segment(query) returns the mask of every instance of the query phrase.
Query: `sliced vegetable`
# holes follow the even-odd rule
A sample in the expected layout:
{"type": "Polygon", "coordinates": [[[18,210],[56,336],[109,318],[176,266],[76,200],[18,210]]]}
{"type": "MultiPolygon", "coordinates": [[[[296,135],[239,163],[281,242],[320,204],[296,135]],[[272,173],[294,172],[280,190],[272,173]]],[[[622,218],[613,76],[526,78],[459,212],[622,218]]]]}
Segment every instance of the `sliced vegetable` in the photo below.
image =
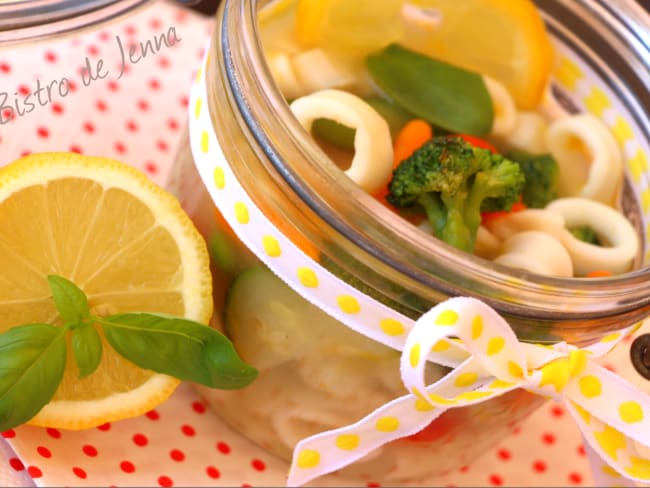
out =
{"type": "Polygon", "coordinates": [[[486,149],[490,151],[494,154],[497,154],[498,152],[497,148],[487,141],[478,137],[467,134],[458,134],[458,136],[475,147],[486,149]]]}
{"type": "Polygon", "coordinates": [[[454,132],[476,135],[488,135],[491,129],[494,115],[492,101],[481,75],[420,54],[395,44],[391,44],[381,51],[367,57],[366,64],[373,80],[388,97],[406,110],[438,127],[454,132]]]}
{"type": "Polygon", "coordinates": [[[433,131],[431,125],[427,122],[421,119],[413,119],[406,124],[400,131],[395,139],[393,146],[394,152],[394,168],[402,161],[409,157],[427,141],[433,137],[433,131]]]}

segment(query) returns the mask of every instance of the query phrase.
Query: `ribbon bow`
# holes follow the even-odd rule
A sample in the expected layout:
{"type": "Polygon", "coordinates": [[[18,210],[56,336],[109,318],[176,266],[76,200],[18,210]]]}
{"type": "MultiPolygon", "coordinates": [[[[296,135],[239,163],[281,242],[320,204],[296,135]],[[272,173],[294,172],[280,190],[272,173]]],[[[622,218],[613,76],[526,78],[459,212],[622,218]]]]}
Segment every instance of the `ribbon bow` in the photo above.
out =
{"type": "Polygon", "coordinates": [[[418,319],[407,337],[401,355],[401,377],[409,394],[389,402],[353,425],[321,433],[301,441],[296,445],[287,485],[299,486],[315,478],[348,465],[384,444],[420,431],[446,410],[484,402],[518,388],[560,401],[573,417],[582,433],[591,460],[600,460],[595,478],[612,477],[621,485],[622,477],[643,482],[650,481],[650,460],[638,454],[637,443],[650,447],[650,396],[640,392],[620,377],[592,361],[608,352],[624,337],[636,328],[630,327],[605,337],[600,342],[581,349],[563,342],[549,346],[519,342],[509,325],[497,312],[479,300],[459,296],[442,302],[418,319]],[[451,372],[429,385],[425,384],[424,372],[427,361],[443,364],[458,364],[451,372]]]}

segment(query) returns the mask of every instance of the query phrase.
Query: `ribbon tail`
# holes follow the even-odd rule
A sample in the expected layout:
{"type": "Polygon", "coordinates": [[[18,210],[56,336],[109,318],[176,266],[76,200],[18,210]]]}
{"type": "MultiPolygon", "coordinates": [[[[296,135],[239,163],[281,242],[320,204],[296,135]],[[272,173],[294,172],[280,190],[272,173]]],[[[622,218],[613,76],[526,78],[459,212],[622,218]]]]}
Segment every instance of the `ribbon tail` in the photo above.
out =
{"type": "Polygon", "coordinates": [[[634,487],[638,485],[633,481],[620,475],[609,466],[598,453],[594,450],[589,441],[582,435],[585,451],[590,467],[594,483],[594,486],[603,487],[634,487]]]}
{"type": "Polygon", "coordinates": [[[287,481],[287,487],[301,486],[314,479],[342,468],[356,461],[372,451],[391,441],[417,433],[443,413],[447,409],[434,407],[410,394],[389,402],[354,424],[344,427],[320,433],[300,441],[295,447],[287,481]]]}

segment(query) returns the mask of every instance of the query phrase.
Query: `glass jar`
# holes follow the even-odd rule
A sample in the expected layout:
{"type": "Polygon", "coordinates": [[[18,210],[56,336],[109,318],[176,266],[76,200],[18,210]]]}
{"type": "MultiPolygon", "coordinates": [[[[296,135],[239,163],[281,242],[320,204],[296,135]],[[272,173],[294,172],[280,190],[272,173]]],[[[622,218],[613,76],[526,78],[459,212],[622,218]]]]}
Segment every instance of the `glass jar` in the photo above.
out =
{"type": "MultiPolygon", "coordinates": [[[[605,93],[614,113],[600,114],[609,125],[624,124],[634,136],[629,140],[618,138],[625,150],[625,184],[619,204],[639,232],[641,244],[634,271],[614,277],[589,279],[544,277],[499,266],[441,243],[398,217],[361,190],[334,165],[297,122],[270,76],[260,45],[255,0],[225,0],[220,7],[202,76],[207,84],[207,107],[190,107],[190,111],[208,110],[222,153],[247,196],[294,245],[340,279],[393,310],[414,319],[450,296],[472,296],[483,300],[505,317],[521,340],[542,343],[566,341],[579,346],[593,342],[612,331],[644,319],[650,310],[650,270],[648,266],[648,226],[650,222],[648,148],[650,137],[650,47],[647,17],[626,2],[599,0],[546,0],[538,2],[560,57],[551,93],[569,109],[597,111],[588,98],[594,93],[605,93]]],[[[186,132],[171,178],[171,187],[208,242],[214,266],[216,312],[213,325],[229,334],[240,354],[261,371],[257,381],[241,391],[227,392],[201,389],[202,394],[229,425],[268,450],[288,460],[297,441],[313,434],[352,423],[405,392],[399,378],[399,352],[350,330],[287,285],[241,242],[205,189],[216,182],[197,171],[186,132]]],[[[388,444],[343,471],[344,476],[401,484],[422,480],[465,464],[505,435],[543,401],[522,390],[474,406],[447,411],[419,434],[388,444]]],[[[442,375],[446,370],[433,365],[431,375],[442,375]]]]}

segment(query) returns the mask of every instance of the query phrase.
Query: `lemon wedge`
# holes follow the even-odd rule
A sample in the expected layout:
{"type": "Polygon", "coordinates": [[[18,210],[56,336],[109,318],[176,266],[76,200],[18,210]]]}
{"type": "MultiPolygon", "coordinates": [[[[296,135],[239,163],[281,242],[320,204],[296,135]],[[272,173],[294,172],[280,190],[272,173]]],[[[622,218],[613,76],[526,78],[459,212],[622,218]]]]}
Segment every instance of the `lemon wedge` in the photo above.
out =
{"type": "Polygon", "coordinates": [[[553,50],[541,15],[532,0],[408,0],[403,11],[407,26],[403,43],[410,48],[446,62],[490,76],[506,86],[520,109],[525,110],[532,109],[540,102],[552,67],[553,50]]]}
{"type": "MultiPolygon", "coordinates": [[[[63,276],[77,284],[86,294],[95,315],[133,311],[167,313],[207,324],[212,314],[211,276],[205,243],[174,197],[158,187],[136,169],[113,160],[67,153],[45,153],[24,157],[0,170],[0,332],[27,323],[61,324],[48,287],[47,276],[53,274],[63,276]]],[[[167,399],[179,383],[177,379],[140,368],[119,355],[106,343],[100,366],[90,375],[80,379],[73,353],[69,350],[63,380],[54,397],[29,423],[34,425],[72,429],[82,429],[145,413],[167,399]]]]}

